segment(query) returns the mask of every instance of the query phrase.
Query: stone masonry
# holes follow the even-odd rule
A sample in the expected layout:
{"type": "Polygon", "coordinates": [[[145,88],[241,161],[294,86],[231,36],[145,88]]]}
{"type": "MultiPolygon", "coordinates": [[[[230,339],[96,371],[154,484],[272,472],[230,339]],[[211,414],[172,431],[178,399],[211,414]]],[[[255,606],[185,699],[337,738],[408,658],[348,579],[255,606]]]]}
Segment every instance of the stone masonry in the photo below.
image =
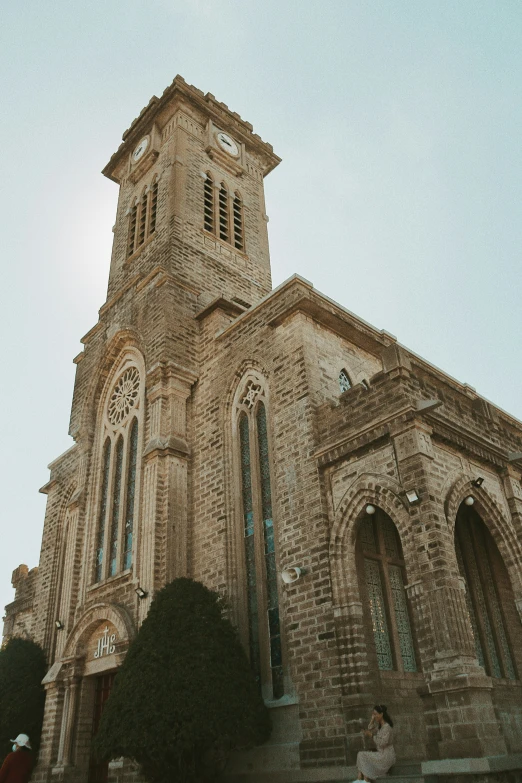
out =
{"type": "MultiPolygon", "coordinates": [[[[160,98],[154,97],[133,122],[103,173],[120,187],[107,297],[78,357],[70,429],[75,445],[51,464],[40,564],[31,571],[21,564],[13,573],[16,598],[6,609],[4,637],[25,636],[43,645],[49,665],[42,749],[33,781],[99,783],[105,773],[92,765],[89,750],[96,711],[157,590],[177,576],[189,576],[224,594],[246,649],[252,654],[251,569],[256,571],[260,686],[273,717],[274,731],[268,745],[234,756],[229,772],[257,776],[280,773],[293,780],[333,778],[354,763],[373,704],[385,702],[396,721],[397,757],[416,761],[481,758],[522,753],[522,424],[328,298],[297,275],[272,291],[263,180],[280,160],[236,112],[177,77],[160,98]],[[276,652],[273,611],[279,611],[283,693],[275,692],[276,652]],[[264,564],[263,535],[274,526],[274,582],[264,564]],[[268,448],[262,449],[259,418],[260,403],[266,412],[268,448]],[[364,531],[374,531],[387,550],[364,551],[373,544],[364,531]],[[280,574],[294,566],[303,570],[299,579],[284,583],[280,574]],[[248,416],[250,452],[245,456],[242,417],[248,416]],[[253,519],[253,561],[244,547],[253,519]],[[245,470],[252,485],[252,512],[248,512],[245,470]],[[380,587],[367,576],[379,561],[380,587]],[[346,391],[339,387],[341,370],[349,380],[346,391]],[[205,204],[212,204],[212,218],[205,218],[205,204]]],[[[120,759],[110,764],[109,777],[122,783],[141,780],[133,762],[120,759]]]]}

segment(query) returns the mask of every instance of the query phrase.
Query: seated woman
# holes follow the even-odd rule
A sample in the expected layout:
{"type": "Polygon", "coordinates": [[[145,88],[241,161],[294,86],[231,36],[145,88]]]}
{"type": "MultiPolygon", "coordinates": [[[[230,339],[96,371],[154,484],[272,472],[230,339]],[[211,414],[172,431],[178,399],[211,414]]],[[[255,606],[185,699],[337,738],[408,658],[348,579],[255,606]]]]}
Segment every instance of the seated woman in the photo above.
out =
{"type": "Polygon", "coordinates": [[[372,712],[372,717],[368,729],[363,733],[369,737],[373,737],[378,752],[368,751],[360,751],[357,756],[358,781],[363,779],[369,783],[379,777],[384,776],[395,762],[396,758],[393,746],[393,722],[388,714],[386,705],[375,705],[372,712]]]}

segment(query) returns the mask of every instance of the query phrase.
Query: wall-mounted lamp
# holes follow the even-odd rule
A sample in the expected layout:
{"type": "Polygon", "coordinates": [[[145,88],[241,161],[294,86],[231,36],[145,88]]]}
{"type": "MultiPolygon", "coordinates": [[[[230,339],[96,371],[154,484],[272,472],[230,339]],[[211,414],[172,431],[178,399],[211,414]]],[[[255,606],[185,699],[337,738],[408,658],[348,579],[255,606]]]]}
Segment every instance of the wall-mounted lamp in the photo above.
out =
{"type": "Polygon", "coordinates": [[[64,629],[64,625],[60,620],[56,620],[55,622],[55,626],[57,630],[61,630],[64,629]]]}
{"type": "Polygon", "coordinates": [[[473,505],[475,501],[474,497],[470,495],[471,496],[466,497],[464,501],[465,505],[469,506],[473,506],[473,505]]]}
{"type": "Polygon", "coordinates": [[[295,566],[282,570],[281,575],[282,581],[286,584],[291,584],[295,582],[302,576],[306,574],[306,570],[303,568],[295,566]]]}
{"type": "Polygon", "coordinates": [[[419,502],[420,502],[420,497],[416,489],[413,489],[405,491],[405,495],[407,500],[410,505],[413,505],[419,502]]]}
{"type": "Polygon", "coordinates": [[[371,515],[375,514],[376,510],[375,506],[371,504],[368,504],[365,509],[366,514],[371,515]]]}
{"type": "Polygon", "coordinates": [[[360,385],[367,391],[371,390],[370,389],[370,385],[368,380],[367,379],[363,379],[360,381],[360,385]]]}
{"type": "Polygon", "coordinates": [[[144,589],[139,586],[135,589],[135,593],[138,595],[139,599],[143,599],[147,597],[148,593],[144,589]]]}
{"type": "Polygon", "coordinates": [[[484,478],[480,476],[470,482],[475,487],[480,488],[482,485],[484,481],[484,478]]]}

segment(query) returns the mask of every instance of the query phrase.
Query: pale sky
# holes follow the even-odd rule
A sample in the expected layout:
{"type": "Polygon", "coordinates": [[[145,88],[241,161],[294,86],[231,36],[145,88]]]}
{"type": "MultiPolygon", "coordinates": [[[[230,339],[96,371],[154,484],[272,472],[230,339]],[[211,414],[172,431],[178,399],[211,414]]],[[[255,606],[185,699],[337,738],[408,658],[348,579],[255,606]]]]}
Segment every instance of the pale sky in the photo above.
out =
{"type": "Polygon", "coordinates": [[[177,73],[248,120],[284,161],[265,181],[274,286],[297,271],[319,290],[381,329],[516,416],[522,419],[520,335],[522,220],[522,3],[518,0],[116,0],[17,0],[0,2],[0,136],[2,183],[0,194],[0,260],[3,284],[1,361],[1,469],[3,484],[0,605],[12,601],[11,572],[20,563],[37,566],[46,500],[37,490],[48,481],[47,464],[73,444],[67,433],[74,376],[73,360],[105,299],[118,187],[100,174],[128,126],[154,93],[159,96],[177,73]]]}

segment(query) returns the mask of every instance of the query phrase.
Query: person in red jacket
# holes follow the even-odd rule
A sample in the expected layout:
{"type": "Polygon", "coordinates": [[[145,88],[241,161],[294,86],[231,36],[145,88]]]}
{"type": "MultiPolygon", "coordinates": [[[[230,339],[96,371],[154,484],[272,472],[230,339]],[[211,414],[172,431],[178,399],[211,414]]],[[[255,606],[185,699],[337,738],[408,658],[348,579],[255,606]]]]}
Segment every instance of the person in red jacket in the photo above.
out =
{"type": "Polygon", "coordinates": [[[0,770],[0,783],[28,783],[30,778],[33,766],[33,761],[29,737],[25,734],[19,734],[13,741],[12,752],[7,755],[0,770]]]}

